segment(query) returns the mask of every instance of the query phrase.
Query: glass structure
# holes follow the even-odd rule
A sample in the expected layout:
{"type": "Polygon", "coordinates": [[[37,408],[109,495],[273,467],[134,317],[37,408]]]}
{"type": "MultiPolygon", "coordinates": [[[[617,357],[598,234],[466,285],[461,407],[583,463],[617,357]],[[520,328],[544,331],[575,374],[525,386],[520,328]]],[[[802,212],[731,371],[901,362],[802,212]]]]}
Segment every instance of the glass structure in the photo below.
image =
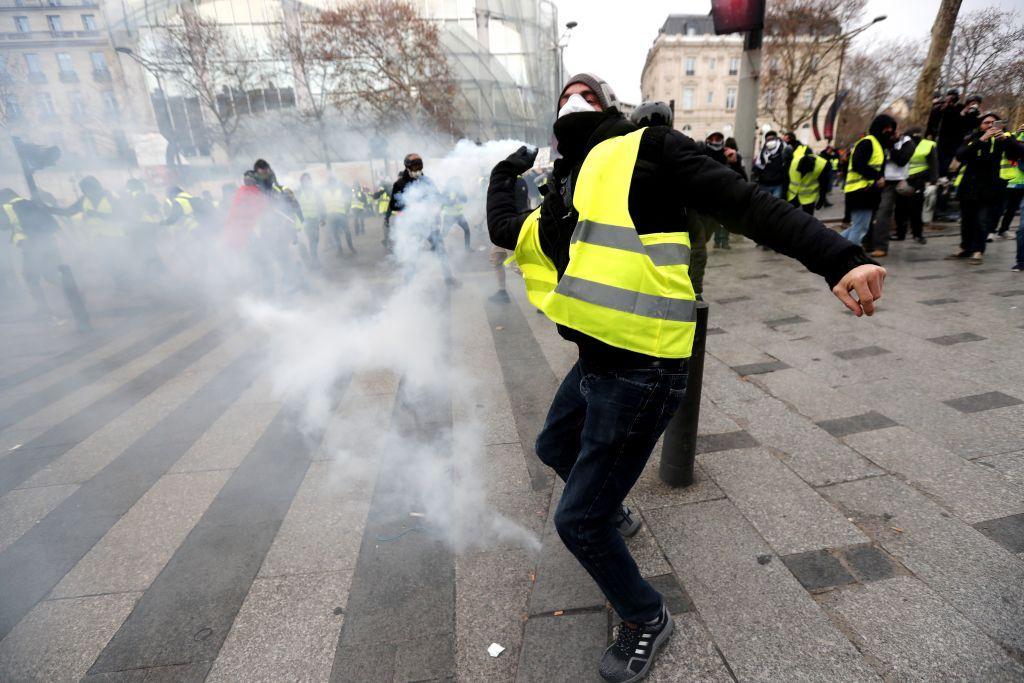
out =
{"type": "MultiPolygon", "coordinates": [[[[540,145],[547,144],[554,115],[555,100],[564,76],[560,61],[557,10],[551,0],[414,0],[421,15],[439,24],[442,46],[448,58],[456,88],[454,105],[456,126],[463,137],[479,140],[514,138],[540,145]]],[[[296,105],[287,50],[274,42],[280,34],[285,10],[295,7],[326,8],[330,0],[311,0],[297,3],[292,0],[185,0],[206,19],[214,19],[252,49],[260,63],[265,87],[255,94],[259,105],[252,110],[252,93],[243,94],[244,105],[255,112],[296,105]]],[[[137,43],[139,52],[152,62],[160,62],[159,47],[153,43],[154,32],[181,3],[175,0],[126,0],[122,28],[137,43]]],[[[163,76],[170,98],[165,98],[155,82],[152,100],[163,130],[168,131],[167,112],[168,105],[179,122],[193,122],[196,116],[205,116],[198,104],[183,102],[174,96],[173,76],[163,76]]],[[[200,126],[190,125],[181,146],[189,154],[207,154],[209,142],[196,138],[200,126]]]]}

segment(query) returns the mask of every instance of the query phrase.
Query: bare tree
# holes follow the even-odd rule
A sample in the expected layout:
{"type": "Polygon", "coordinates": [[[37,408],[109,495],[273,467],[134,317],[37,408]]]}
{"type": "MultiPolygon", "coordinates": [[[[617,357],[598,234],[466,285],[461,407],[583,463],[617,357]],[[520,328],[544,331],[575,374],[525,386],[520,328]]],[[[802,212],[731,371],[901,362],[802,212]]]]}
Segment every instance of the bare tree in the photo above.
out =
{"type": "Polygon", "coordinates": [[[916,87],[912,115],[912,120],[922,125],[927,120],[932,103],[932,94],[937,87],[943,61],[947,52],[962,0],[942,0],[933,25],[928,54],[924,62],[916,87]]]}
{"type": "Polygon", "coordinates": [[[843,79],[843,89],[848,93],[843,105],[836,138],[841,144],[851,143],[864,134],[875,115],[901,101],[909,102],[913,94],[915,79],[922,63],[921,46],[916,42],[899,41],[878,43],[847,56],[843,79]]]}
{"type": "Polygon", "coordinates": [[[332,96],[339,107],[390,124],[417,126],[427,125],[453,135],[458,133],[454,120],[455,87],[450,68],[440,43],[442,38],[437,24],[422,17],[412,2],[404,0],[358,0],[323,13],[321,25],[332,41],[325,56],[336,63],[343,72],[342,88],[332,96]]]}
{"type": "Polygon", "coordinates": [[[949,61],[949,71],[946,75],[946,80],[949,84],[960,88],[962,92],[987,90],[998,86],[1003,77],[1003,72],[1021,53],[1020,43],[1024,38],[1024,26],[1018,13],[992,7],[967,13],[957,24],[953,32],[955,48],[949,61]]]}
{"type": "Polygon", "coordinates": [[[863,10],[866,0],[772,0],[766,11],[763,65],[761,76],[763,93],[760,112],[782,125],[787,130],[794,130],[811,117],[818,102],[834,85],[834,70],[843,48],[841,32],[858,18],[863,10]]]}
{"type": "Polygon", "coordinates": [[[216,124],[215,138],[219,140],[229,159],[236,150],[236,136],[241,118],[249,111],[245,103],[248,91],[257,81],[258,69],[254,55],[234,37],[213,20],[205,19],[193,8],[186,4],[181,7],[173,20],[161,29],[164,52],[169,63],[160,66],[175,78],[187,97],[195,98],[203,109],[211,115],[216,124]]]}
{"type": "Polygon", "coordinates": [[[330,26],[323,22],[323,12],[307,6],[285,2],[283,20],[276,43],[285,46],[289,59],[296,92],[297,111],[301,119],[315,129],[323,163],[330,169],[330,152],[326,128],[328,115],[334,107],[334,98],[341,87],[343,63],[332,57],[335,40],[330,26]]]}

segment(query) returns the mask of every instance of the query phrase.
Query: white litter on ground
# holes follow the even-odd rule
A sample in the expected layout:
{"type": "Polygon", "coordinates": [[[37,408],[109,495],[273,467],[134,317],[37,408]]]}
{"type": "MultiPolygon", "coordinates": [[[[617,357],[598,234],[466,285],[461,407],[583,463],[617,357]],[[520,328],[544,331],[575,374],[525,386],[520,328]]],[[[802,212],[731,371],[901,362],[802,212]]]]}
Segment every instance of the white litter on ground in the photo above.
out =
{"type": "Polygon", "coordinates": [[[492,643],[487,649],[488,653],[491,657],[498,657],[505,649],[504,647],[496,643],[492,643]]]}

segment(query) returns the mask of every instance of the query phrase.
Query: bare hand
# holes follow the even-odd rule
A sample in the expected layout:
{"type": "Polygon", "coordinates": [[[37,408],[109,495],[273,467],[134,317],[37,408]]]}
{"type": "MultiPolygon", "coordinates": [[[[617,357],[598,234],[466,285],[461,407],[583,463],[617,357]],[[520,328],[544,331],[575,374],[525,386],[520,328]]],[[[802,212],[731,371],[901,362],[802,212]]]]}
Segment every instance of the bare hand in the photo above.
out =
{"type": "Polygon", "coordinates": [[[884,188],[886,184],[886,182],[884,178],[880,178],[875,183],[876,187],[880,188],[884,188]]]}
{"type": "Polygon", "coordinates": [[[735,163],[737,158],[737,152],[730,148],[726,147],[724,150],[725,157],[729,163],[735,163]]]}
{"type": "Polygon", "coordinates": [[[852,268],[831,291],[858,317],[865,315],[872,316],[875,310],[875,303],[881,299],[886,270],[880,266],[868,264],[852,268]],[[856,300],[851,296],[850,291],[855,291],[857,295],[856,300]]]}

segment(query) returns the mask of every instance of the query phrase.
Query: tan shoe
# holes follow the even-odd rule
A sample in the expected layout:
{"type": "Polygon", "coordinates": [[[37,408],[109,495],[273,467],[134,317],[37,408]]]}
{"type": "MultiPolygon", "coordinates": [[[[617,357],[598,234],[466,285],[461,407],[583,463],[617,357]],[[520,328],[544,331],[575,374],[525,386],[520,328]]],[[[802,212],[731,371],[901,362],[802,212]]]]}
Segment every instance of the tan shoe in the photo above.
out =
{"type": "Polygon", "coordinates": [[[881,249],[876,249],[869,254],[869,256],[874,257],[886,257],[887,255],[887,251],[879,250],[881,249]]]}
{"type": "Polygon", "coordinates": [[[969,258],[969,264],[975,265],[983,263],[983,256],[982,252],[974,252],[969,258]]]}

